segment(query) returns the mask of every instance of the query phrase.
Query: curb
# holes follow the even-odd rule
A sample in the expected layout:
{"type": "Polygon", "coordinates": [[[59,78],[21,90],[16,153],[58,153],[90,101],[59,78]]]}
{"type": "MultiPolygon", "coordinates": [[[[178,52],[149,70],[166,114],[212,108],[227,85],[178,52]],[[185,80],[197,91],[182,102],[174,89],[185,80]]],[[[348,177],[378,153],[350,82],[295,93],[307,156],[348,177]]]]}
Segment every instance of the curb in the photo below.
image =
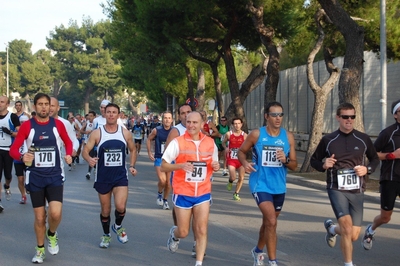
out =
{"type": "MultiPolygon", "coordinates": [[[[287,175],[286,179],[288,183],[298,184],[297,185],[309,187],[321,190],[326,190],[326,183],[322,181],[318,180],[309,179],[291,174],[287,174],[287,175]]],[[[367,191],[365,192],[364,193],[364,199],[376,203],[380,205],[380,193],[367,191]]],[[[398,198],[395,203],[395,208],[400,208],[400,201],[398,198]]]]}

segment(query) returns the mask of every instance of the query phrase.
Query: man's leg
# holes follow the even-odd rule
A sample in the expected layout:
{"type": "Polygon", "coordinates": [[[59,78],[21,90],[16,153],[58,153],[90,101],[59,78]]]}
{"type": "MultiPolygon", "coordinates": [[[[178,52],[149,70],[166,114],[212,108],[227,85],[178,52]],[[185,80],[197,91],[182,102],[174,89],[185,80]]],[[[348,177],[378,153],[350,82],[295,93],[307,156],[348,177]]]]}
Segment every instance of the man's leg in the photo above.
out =
{"type": "Polygon", "coordinates": [[[46,229],[46,214],[45,207],[43,206],[41,207],[37,207],[33,209],[34,211],[34,228],[36,236],[37,246],[44,246],[45,237],[46,229]]]}
{"type": "Polygon", "coordinates": [[[240,191],[243,184],[244,179],[245,171],[243,166],[242,166],[238,168],[238,180],[236,185],[236,189],[235,193],[239,194],[240,191]]]}
{"type": "Polygon", "coordinates": [[[346,215],[341,217],[338,219],[338,226],[336,226],[334,230],[337,234],[341,236],[341,248],[344,260],[344,262],[352,262],[353,245],[352,242],[356,241],[358,238],[361,228],[360,226],[353,226],[353,224],[352,219],[350,215],[346,215]]]}
{"type": "Polygon", "coordinates": [[[272,201],[264,201],[259,204],[259,208],[261,212],[263,217],[262,223],[259,234],[259,238],[257,246],[261,251],[264,247],[266,245],[269,260],[276,260],[277,238],[276,230],[277,226],[277,219],[280,213],[275,211],[275,208],[272,201]]]}
{"type": "Polygon", "coordinates": [[[196,241],[196,261],[203,261],[204,255],[206,250],[207,242],[208,222],[209,216],[210,204],[208,201],[193,207],[193,227],[195,235],[196,241]]]}

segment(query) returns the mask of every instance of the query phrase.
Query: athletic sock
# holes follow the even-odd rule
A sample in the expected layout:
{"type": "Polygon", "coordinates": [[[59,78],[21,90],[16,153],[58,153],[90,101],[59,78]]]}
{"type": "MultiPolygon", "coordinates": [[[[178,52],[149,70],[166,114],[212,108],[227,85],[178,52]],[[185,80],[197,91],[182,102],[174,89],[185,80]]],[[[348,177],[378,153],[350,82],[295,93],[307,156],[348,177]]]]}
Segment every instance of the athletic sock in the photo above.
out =
{"type": "Polygon", "coordinates": [[[262,253],[263,251],[264,250],[259,249],[257,245],[254,250],[256,253],[262,253]]]}

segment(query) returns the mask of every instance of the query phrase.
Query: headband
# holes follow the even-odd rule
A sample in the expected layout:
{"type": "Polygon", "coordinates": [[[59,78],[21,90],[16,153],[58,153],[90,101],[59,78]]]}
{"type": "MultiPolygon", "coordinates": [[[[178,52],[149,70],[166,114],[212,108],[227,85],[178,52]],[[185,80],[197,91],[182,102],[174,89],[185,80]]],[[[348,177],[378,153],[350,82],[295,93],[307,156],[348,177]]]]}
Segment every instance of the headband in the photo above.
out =
{"type": "Polygon", "coordinates": [[[397,110],[400,106],[400,102],[398,103],[397,103],[393,109],[392,114],[395,114],[397,110]]]}

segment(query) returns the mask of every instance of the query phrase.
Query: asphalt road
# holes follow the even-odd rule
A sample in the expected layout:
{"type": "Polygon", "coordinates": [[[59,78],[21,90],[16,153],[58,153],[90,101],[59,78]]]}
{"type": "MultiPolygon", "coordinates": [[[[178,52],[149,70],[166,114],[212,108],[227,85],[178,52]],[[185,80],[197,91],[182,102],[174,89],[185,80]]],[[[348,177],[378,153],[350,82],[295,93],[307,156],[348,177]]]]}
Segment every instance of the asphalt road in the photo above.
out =
{"type": "MultiPolygon", "coordinates": [[[[196,260],[190,256],[193,242],[193,235],[181,240],[178,251],[174,254],[170,253],[166,246],[169,230],[172,225],[171,210],[163,210],[156,205],[157,181],[152,163],[147,159],[147,153],[142,149],[137,165],[138,175],[130,178],[127,212],[123,225],[128,233],[129,241],[125,244],[119,243],[113,233],[111,245],[107,250],[98,247],[102,233],[99,217],[100,209],[97,194],[93,188],[93,180],[86,180],[87,166],[83,160],[72,172],[67,171],[67,180],[65,184],[64,196],[63,219],[58,230],[60,251],[58,255],[53,256],[46,252],[45,265],[138,265],[194,265],[196,260]]],[[[334,218],[326,193],[321,185],[290,175],[286,200],[278,224],[278,257],[279,265],[343,265],[340,248],[339,239],[335,248],[329,248],[324,241],[325,233],[323,222],[326,218],[334,218]]],[[[210,213],[207,253],[203,265],[208,266],[235,265],[239,266],[254,265],[250,251],[257,242],[259,227],[261,223],[261,215],[249,192],[246,180],[241,192],[242,202],[232,201],[232,193],[226,190],[227,179],[219,172],[214,174],[213,191],[213,203],[210,213]]],[[[3,192],[2,199],[5,210],[0,215],[0,266],[17,265],[30,265],[36,243],[33,227],[33,212],[28,198],[29,204],[19,205],[20,196],[14,179],[11,190],[13,194],[11,201],[6,201],[3,192]]],[[[354,243],[354,262],[358,265],[398,265],[398,253],[400,221],[400,212],[396,209],[389,225],[379,228],[373,248],[365,252],[358,241],[354,243]]],[[[379,212],[379,206],[376,195],[368,195],[365,205],[363,229],[379,212]]]]}

